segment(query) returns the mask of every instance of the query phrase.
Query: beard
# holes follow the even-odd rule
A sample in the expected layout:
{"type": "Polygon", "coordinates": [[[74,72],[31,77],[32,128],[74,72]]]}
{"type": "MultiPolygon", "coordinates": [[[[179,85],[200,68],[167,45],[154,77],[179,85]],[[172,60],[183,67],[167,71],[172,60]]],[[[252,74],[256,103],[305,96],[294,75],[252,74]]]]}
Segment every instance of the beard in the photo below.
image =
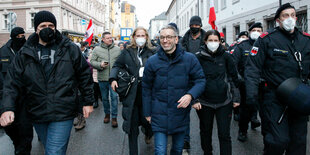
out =
{"type": "Polygon", "coordinates": [[[163,48],[165,52],[169,54],[173,52],[172,50],[174,49],[176,45],[174,44],[172,44],[168,47],[161,46],[163,47],[161,48],[163,48]]]}

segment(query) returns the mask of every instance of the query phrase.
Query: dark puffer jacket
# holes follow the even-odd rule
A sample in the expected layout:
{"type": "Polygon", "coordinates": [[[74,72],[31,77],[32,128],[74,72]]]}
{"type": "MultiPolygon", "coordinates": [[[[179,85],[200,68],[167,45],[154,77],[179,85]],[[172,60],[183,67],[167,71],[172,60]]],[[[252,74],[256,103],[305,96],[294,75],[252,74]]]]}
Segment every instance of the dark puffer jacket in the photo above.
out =
{"type": "Polygon", "coordinates": [[[143,89],[143,107],[145,116],[151,116],[151,123],[153,132],[162,132],[171,134],[185,131],[189,123],[189,117],[191,105],[186,108],[177,108],[178,102],[179,99],[186,94],[190,94],[195,99],[202,93],[205,87],[205,78],[201,67],[195,55],[184,51],[179,45],[175,52],[175,58],[171,60],[165,53],[162,48],[153,56],[149,59],[145,67],[144,72],[142,85],[143,89]]]}
{"type": "Polygon", "coordinates": [[[206,86],[203,94],[198,98],[204,101],[204,103],[215,104],[221,104],[225,102],[229,103],[232,99],[231,91],[230,78],[233,80],[234,83],[238,88],[240,81],[238,78],[238,73],[234,63],[233,59],[229,53],[226,53],[222,46],[220,46],[215,53],[209,52],[207,49],[206,45],[201,47],[200,52],[196,53],[196,55],[203,69],[206,79],[206,86]]]}
{"type": "MultiPolygon", "coordinates": [[[[120,68],[126,68],[125,66],[127,66],[127,71],[132,75],[136,77],[140,76],[139,75],[139,70],[141,66],[137,56],[136,54],[137,48],[129,48],[122,50],[121,53],[115,62],[111,71],[109,81],[112,82],[113,80],[117,80],[117,75],[120,68]]],[[[131,124],[131,119],[132,113],[134,106],[138,88],[138,80],[136,80],[132,85],[128,94],[122,101],[122,106],[123,104],[122,111],[122,116],[124,120],[123,123],[122,127],[124,131],[124,132],[128,133],[130,132],[131,124]]],[[[153,50],[148,48],[144,48],[141,54],[143,64],[145,64],[148,58],[152,56],[155,52],[153,50]]]]}
{"type": "Polygon", "coordinates": [[[76,94],[78,88],[81,92],[84,100],[84,105],[92,105],[94,101],[93,92],[92,75],[88,65],[79,48],[67,38],[62,37],[60,33],[56,30],[56,38],[54,43],[58,46],[55,55],[55,61],[51,70],[50,76],[46,77],[44,70],[40,62],[36,48],[38,44],[38,35],[34,33],[28,39],[28,40],[24,46],[18,53],[10,66],[4,83],[2,109],[4,111],[15,111],[15,103],[18,96],[22,95],[26,95],[24,102],[33,121],[37,123],[46,122],[51,122],[68,120],[74,118],[77,110],[76,100],[78,96],[76,94]]]}

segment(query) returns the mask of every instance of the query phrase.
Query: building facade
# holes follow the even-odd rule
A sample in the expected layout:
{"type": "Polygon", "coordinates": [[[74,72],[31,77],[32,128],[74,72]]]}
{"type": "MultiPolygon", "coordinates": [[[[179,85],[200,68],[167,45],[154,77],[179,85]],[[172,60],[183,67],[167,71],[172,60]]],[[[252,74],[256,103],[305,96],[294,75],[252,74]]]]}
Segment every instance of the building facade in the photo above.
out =
{"type": "Polygon", "coordinates": [[[121,27],[120,36],[122,41],[129,41],[130,39],[130,37],[133,31],[137,26],[137,22],[138,22],[136,14],[136,10],[135,6],[132,5],[126,1],[123,1],[121,5],[121,27]]]}
{"type": "Polygon", "coordinates": [[[156,16],[152,19],[150,20],[149,25],[149,30],[148,28],[149,34],[151,39],[155,39],[156,34],[157,35],[161,28],[167,24],[168,24],[167,21],[167,16],[165,14],[167,13],[165,12],[161,13],[160,15],[156,16]]]}
{"type": "MultiPolygon", "coordinates": [[[[238,34],[242,31],[248,30],[251,24],[257,22],[261,22],[265,31],[278,25],[276,23],[273,19],[276,11],[279,6],[279,0],[258,0],[254,1],[242,0],[214,0],[215,9],[216,15],[216,25],[219,31],[225,33],[225,38],[228,43],[232,43],[236,38],[238,34]]],[[[202,19],[203,29],[208,31],[212,27],[208,24],[209,14],[209,1],[201,0],[173,0],[170,5],[166,13],[168,22],[174,22],[178,24],[180,30],[180,34],[183,35],[189,28],[189,21],[192,15],[199,15],[202,19]]],[[[297,27],[301,29],[302,31],[309,32],[310,22],[310,16],[308,15],[310,11],[310,0],[282,0],[282,4],[289,2],[296,8],[297,16],[297,27]]]]}
{"type": "Polygon", "coordinates": [[[0,19],[1,23],[0,28],[0,45],[3,45],[9,38],[8,22],[10,21],[8,14],[13,11],[17,16],[16,25],[24,28],[27,36],[34,32],[34,26],[33,22],[34,18],[36,12],[43,10],[51,11],[55,16],[57,20],[57,29],[62,32],[68,34],[73,40],[77,41],[81,41],[87,28],[89,20],[92,19],[94,27],[94,36],[98,36],[100,34],[105,30],[110,30],[110,16],[106,12],[110,13],[110,0],[2,0],[0,3],[0,19]]]}

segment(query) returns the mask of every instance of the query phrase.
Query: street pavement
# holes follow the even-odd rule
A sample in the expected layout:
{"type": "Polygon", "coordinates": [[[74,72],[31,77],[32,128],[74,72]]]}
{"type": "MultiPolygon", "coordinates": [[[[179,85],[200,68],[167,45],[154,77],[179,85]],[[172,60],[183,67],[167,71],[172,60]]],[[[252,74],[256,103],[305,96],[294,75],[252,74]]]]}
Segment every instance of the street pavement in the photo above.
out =
{"type": "MultiPolygon", "coordinates": [[[[122,130],[121,103],[119,106],[119,114],[118,118],[119,124],[119,128],[112,128],[111,123],[107,124],[103,123],[104,114],[101,103],[97,110],[96,108],[89,119],[87,119],[87,124],[85,128],[79,131],[72,130],[67,153],[69,155],[128,155],[128,138],[122,130]]],[[[249,129],[248,134],[248,142],[242,143],[237,140],[238,132],[238,123],[232,120],[231,126],[232,150],[234,155],[262,155],[263,143],[260,128],[255,130],[249,129]]],[[[200,146],[199,124],[199,120],[195,111],[196,110],[191,110],[191,146],[190,155],[202,155],[203,152],[200,146]]],[[[0,129],[0,155],[14,155],[14,150],[13,145],[8,136],[2,133],[4,131],[0,129]]],[[[140,131],[139,140],[139,150],[141,155],[150,155],[154,154],[154,147],[153,138],[151,144],[147,145],[144,141],[144,135],[140,131]]],[[[36,133],[32,143],[33,146],[32,151],[32,155],[44,155],[43,145],[38,140],[36,133]]],[[[219,154],[219,146],[216,127],[216,120],[215,123],[213,133],[213,149],[215,155],[219,154]]],[[[307,138],[308,142],[307,155],[310,155],[310,138],[309,133],[307,138]]],[[[168,142],[168,151],[171,147],[171,136],[168,142]]],[[[310,131],[310,126],[308,122],[308,131],[310,131]]],[[[185,151],[183,155],[187,154],[185,151]]]]}

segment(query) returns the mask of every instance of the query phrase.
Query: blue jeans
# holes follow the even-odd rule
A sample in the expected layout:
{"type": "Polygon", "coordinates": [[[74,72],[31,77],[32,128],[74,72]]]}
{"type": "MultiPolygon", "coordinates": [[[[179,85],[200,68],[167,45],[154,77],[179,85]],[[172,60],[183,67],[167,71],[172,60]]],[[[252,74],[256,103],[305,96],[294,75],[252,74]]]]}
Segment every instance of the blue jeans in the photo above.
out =
{"type": "MultiPolygon", "coordinates": [[[[168,134],[161,132],[154,132],[155,150],[155,155],[166,155],[167,153],[167,144],[168,134]]],[[[172,134],[172,145],[170,153],[172,155],[182,155],[182,153],[184,142],[185,133],[183,132],[180,133],[172,134]]]]}
{"type": "Polygon", "coordinates": [[[44,147],[45,151],[45,155],[65,155],[66,153],[67,148],[70,135],[73,124],[73,119],[71,120],[63,121],[59,122],[41,123],[35,123],[33,124],[35,128],[36,132],[44,147]]]}
{"type": "Polygon", "coordinates": [[[110,93],[111,102],[112,110],[112,118],[117,118],[118,108],[118,98],[117,93],[113,91],[109,83],[110,82],[104,81],[99,81],[100,93],[101,91],[102,96],[102,100],[105,114],[109,114],[111,113],[109,99],[109,91],[110,93]]]}

